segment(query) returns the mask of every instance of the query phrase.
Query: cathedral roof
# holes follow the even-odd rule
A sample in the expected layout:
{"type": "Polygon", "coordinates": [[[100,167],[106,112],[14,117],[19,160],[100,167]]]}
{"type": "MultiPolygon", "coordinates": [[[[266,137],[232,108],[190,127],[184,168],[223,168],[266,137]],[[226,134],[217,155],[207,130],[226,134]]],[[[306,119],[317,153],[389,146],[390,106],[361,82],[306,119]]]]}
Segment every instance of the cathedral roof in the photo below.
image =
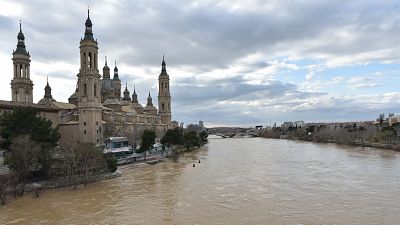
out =
{"type": "Polygon", "coordinates": [[[38,104],[42,105],[46,105],[53,102],[56,102],[56,100],[52,98],[41,98],[43,99],[39,100],[38,104]]]}
{"type": "Polygon", "coordinates": [[[104,106],[109,105],[121,105],[121,101],[119,99],[113,98],[109,98],[111,99],[106,99],[103,104],[104,106]]]}

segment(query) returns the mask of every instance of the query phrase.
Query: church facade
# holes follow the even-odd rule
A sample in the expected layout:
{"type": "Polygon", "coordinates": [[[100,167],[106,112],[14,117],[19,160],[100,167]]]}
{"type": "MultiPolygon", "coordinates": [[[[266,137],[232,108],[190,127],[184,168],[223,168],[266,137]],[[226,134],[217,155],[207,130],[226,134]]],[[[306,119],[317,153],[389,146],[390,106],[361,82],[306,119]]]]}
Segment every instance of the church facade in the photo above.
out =
{"type": "Polygon", "coordinates": [[[171,121],[171,101],[169,77],[166,71],[166,64],[163,56],[161,67],[161,72],[158,77],[159,84],[158,103],[158,109],[153,105],[151,93],[148,94],[147,103],[144,107],[139,103],[135,87],[131,96],[126,84],[121,97],[121,84],[116,63],[114,69],[113,78],[110,77],[110,69],[107,64],[107,57],[101,75],[98,62],[99,57],[97,40],[93,37],[92,23],[88,11],[88,15],[85,25],[85,33],[80,42],[80,68],[77,77],[76,89],[68,99],[68,102],[59,102],[52,97],[50,84],[47,80],[44,97],[37,103],[33,103],[33,83],[30,77],[30,55],[25,46],[25,38],[20,23],[20,30],[17,37],[18,42],[12,58],[14,75],[11,84],[12,101],[0,100],[0,113],[13,110],[16,106],[29,106],[39,109],[40,115],[52,121],[54,127],[58,127],[61,134],[60,145],[65,145],[71,143],[94,143],[100,145],[104,139],[110,136],[126,136],[134,144],[138,144],[142,132],[146,129],[154,130],[159,138],[169,129],[177,126],[179,122],[171,121]]]}

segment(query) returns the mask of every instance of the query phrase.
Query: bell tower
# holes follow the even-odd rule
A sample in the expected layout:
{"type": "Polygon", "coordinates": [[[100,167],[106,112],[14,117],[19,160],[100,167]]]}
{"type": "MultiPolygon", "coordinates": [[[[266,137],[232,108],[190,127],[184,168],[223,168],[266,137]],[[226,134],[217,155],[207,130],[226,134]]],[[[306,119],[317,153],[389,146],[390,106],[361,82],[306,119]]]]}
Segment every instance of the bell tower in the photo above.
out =
{"type": "Polygon", "coordinates": [[[79,143],[87,143],[102,144],[102,114],[100,77],[98,66],[98,41],[93,39],[92,24],[89,14],[89,9],[88,12],[88,16],[85,25],[85,30],[84,37],[80,42],[80,69],[78,75],[78,99],[79,121],[79,143]]]}
{"type": "Polygon", "coordinates": [[[24,102],[33,103],[33,83],[30,77],[30,54],[26,51],[25,40],[24,34],[22,33],[21,22],[20,23],[20,30],[17,36],[18,41],[16,50],[13,53],[13,59],[12,57],[13,65],[13,71],[14,75],[11,82],[11,86],[12,102],[24,102]]]}
{"type": "Polygon", "coordinates": [[[169,76],[166,71],[166,64],[164,58],[164,54],[163,56],[162,67],[161,72],[159,76],[159,93],[158,95],[159,115],[163,124],[167,124],[169,127],[171,120],[171,100],[170,91],[169,80],[169,76]]]}

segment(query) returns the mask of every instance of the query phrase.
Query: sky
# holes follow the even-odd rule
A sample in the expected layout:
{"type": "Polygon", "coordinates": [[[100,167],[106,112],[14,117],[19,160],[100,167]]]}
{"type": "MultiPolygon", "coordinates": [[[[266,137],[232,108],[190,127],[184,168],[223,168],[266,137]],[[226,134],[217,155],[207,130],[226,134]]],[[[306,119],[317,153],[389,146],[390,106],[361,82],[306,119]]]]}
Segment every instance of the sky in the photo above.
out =
{"type": "MultiPolygon", "coordinates": [[[[145,104],[149,89],[153,97],[153,103],[157,105],[158,76],[161,68],[162,55],[165,54],[171,89],[173,119],[186,124],[203,120],[206,126],[242,126],[267,125],[289,121],[322,122],[375,120],[380,113],[400,113],[400,1],[384,0],[248,0],[244,1],[238,0],[168,0],[163,1],[141,0],[88,0],[84,1],[28,0],[0,0],[0,66],[1,70],[0,99],[11,100],[12,52],[16,47],[20,19],[31,61],[31,78],[34,84],[34,103],[43,98],[47,75],[52,89],[53,97],[58,101],[66,102],[75,89],[79,67],[79,41],[83,37],[88,5],[93,26],[94,37],[99,42],[99,56],[108,56],[108,66],[116,60],[122,82],[127,84],[131,92],[135,85],[140,103],[145,104]]],[[[104,64],[104,57],[99,57],[100,70],[104,64]]]]}

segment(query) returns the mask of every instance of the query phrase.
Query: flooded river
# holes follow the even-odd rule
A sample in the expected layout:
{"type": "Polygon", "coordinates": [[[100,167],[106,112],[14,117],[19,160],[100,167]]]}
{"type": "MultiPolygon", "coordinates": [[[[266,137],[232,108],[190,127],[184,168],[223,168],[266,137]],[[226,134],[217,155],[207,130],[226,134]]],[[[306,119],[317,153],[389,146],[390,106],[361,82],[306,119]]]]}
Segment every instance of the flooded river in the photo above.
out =
{"type": "Polygon", "coordinates": [[[372,149],[355,148],[313,143],[255,138],[234,138],[230,139],[210,139],[209,144],[201,150],[186,154],[176,163],[170,161],[138,168],[123,170],[123,177],[91,184],[75,191],[70,188],[43,191],[40,198],[34,199],[31,193],[10,202],[4,207],[0,207],[0,224],[400,224],[400,153],[391,151],[372,149]],[[197,167],[191,167],[194,162],[197,167]]]}

